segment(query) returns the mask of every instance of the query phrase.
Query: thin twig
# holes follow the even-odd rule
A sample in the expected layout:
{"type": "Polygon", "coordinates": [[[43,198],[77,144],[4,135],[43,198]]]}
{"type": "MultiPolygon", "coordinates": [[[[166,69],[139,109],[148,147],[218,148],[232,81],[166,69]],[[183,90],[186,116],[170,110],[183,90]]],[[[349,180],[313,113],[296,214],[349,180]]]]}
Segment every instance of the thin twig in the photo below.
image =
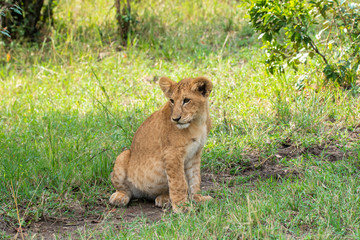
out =
{"type": "MultiPolygon", "coordinates": [[[[320,52],[316,45],[310,36],[306,36],[310,39],[310,45],[315,52],[322,57],[322,58],[327,65],[328,65],[328,62],[325,56],[321,53],[320,52]]],[[[297,17],[296,20],[297,18],[298,22],[300,22],[302,26],[307,26],[303,23],[302,19],[301,19],[297,17]]]]}
{"type": "Polygon", "coordinates": [[[272,157],[274,156],[272,155],[270,155],[270,156],[266,158],[260,163],[256,165],[255,164],[255,168],[257,168],[264,164],[264,163],[272,157]]]}
{"type": "Polygon", "coordinates": [[[109,150],[110,149],[101,149],[103,150],[94,155],[88,160],[89,162],[97,156],[109,150]]]}
{"type": "Polygon", "coordinates": [[[312,39],[309,37],[310,41],[310,44],[313,49],[317,54],[321,56],[325,63],[328,65],[328,62],[325,56],[321,53],[320,52],[317,47],[314,43],[312,39]]]}

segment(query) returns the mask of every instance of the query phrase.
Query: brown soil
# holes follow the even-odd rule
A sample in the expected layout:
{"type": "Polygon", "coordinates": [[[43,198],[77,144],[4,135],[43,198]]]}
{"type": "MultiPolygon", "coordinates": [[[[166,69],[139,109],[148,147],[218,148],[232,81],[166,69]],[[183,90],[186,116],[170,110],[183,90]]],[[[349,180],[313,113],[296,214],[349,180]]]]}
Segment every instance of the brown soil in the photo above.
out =
{"type": "Polygon", "coordinates": [[[325,144],[308,148],[297,147],[289,142],[287,142],[280,145],[276,153],[266,158],[260,156],[260,154],[253,153],[242,157],[248,161],[244,161],[240,164],[233,163],[226,172],[230,176],[236,175],[247,176],[252,176],[252,180],[260,178],[262,179],[267,178],[281,179],[293,176],[301,176],[301,172],[297,169],[284,166],[279,163],[279,160],[286,158],[287,159],[292,159],[310,155],[313,157],[326,161],[334,162],[345,158],[351,155],[351,152],[344,152],[341,147],[341,146],[333,143],[325,144]]]}
{"type": "MultiPolygon", "coordinates": [[[[0,231],[4,231],[15,239],[22,239],[21,234],[24,234],[25,239],[31,236],[32,239],[55,239],[55,234],[58,240],[60,235],[65,238],[69,233],[77,235],[77,232],[82,232],[86,229],[91,229],[95,231],[103,228],[105,221],[107,225],[111,224],[118,228],[122,228],[123,222],[130,222],[139,217],[146,217],[147,221],[151,222],[160,220],[165,213],[171,211],[155,207],[154,202],[141,199],[132,200],[129,206],[125,208],[113,208],[103,202],[108,199],[102,199],[102,203],[95,207],[99,215],[91,215],[84,218],[84,211],[74,212],[73,217],[69,218],[49,218],[45,217],[37,222],[32,223],[21,231],[10,225],[2,219],[0,219],[0,231]]],[[[202,190],[211,192],[225,184],[231,187],[233,184],[234,175],[249,176],[249,180],[254,180],[268,178],[281,179],[293,176],[302,176],[299,170],[281,165],[278,160],[285,158],[296,158],[306,155],[307,153],[328,161],[336,161],[348,156],[348,153],[344,153],[337,145],[317,146],[310,148],[298,148],[290,143],[284,143],[279,148],[277,153],[267,158],[263,159],[257,154],[244,156],[249,160],[244,164],[235,164],[230,166],[229,170],[217,175],[208,173],[204,173],[202,177],[202,190]]]]}

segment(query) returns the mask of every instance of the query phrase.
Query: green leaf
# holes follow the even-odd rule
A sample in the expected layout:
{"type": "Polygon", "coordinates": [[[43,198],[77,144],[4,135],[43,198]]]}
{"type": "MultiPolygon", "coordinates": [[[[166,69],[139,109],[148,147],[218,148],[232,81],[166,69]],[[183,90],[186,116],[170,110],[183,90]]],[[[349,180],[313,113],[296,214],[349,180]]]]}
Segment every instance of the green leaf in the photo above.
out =
{"type": "Polygon", "coordinates": [[[0,33],[10,38],[11,38],[11,37],[8,31],[6,30],[4,31],[0,31],[0,33]]]}

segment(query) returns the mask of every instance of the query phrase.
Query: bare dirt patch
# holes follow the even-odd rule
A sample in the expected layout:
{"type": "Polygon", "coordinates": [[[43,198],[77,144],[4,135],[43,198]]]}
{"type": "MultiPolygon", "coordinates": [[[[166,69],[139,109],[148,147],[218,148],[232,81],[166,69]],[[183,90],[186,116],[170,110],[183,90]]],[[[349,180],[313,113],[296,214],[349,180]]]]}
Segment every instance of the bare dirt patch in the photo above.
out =
{"type": "MultiPolygon", "coordinates": [[[[277,179],[282,179],[290,177],[297,177],[301,176],[301,171],[295,168],[282,165],[280,160],[287,159],[291,159],[311,156],[326,161],[332,162],[341,160],[352,155],[352,151],[345,151],[343,147],[339,144],[330,142],[320,145],[306,148],[293,145],[289,140],[279,146],[276,153],[265,158],[258,153],[252,153],[241,157],[246,160],[236,163],[232,163],[226,171],[225,178],[229,179],[229,182],[235,176],[249,176],[249,180],[254,180],[270,178],[277,179]]],[[[355,134],[354,139],[358,137],[358,133],[351,133],[355,134]]]]}
{"type": "Polygon", "coordinates": [[[295,158],[299,157],[306,154],[310,154],[327,161],[337,161],[349,156],[350,152],[344,152],[340,145],[329,143],[328,144],[324,144],[307,148],[300,147],[300,148],[297,147],[292,145],[282,144],[282,146],[278,149],[278,153],[277,153],[280,157],[295,158]]]}

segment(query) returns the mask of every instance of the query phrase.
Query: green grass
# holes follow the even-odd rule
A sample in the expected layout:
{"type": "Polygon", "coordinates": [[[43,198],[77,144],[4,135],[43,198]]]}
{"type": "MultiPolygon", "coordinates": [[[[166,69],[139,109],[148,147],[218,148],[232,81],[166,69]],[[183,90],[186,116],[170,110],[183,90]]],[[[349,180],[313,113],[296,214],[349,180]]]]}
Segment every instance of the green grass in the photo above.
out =
{"type": "Polygon", "coordinates": [[[230,239],[242,238],[247,239],[253,238],[260,239],[286,239],[290,238],[313,239],[359,239],[359,218],[360,210],[358,206],[359,202],[359,179],[354,177],[359,171],[349,166],[352,162],[331,163],[310,159],[308,163],[301,166],[306,170],[302,179],[285,179],[280,182],[269,179],[252,184],[245,184],[234,189],[230,189],[225,185],[215,194],[216,200],[198,207],[190,213],[178,215],[171,214],[165,215],[161,221],[149,224],[144,218],[139,218],[138,222],[127,225],[121,234],[111,225],[106,225],[102,234],[90,232],[84,238],[91,236],[101,236],[104,232],[107,239],[120,239],[124,236],[130,239],[158,238],[169,239],[211,239],[215,238],[230,239]]]}
{"type": "Polygon", "coordinates": [[[358,88],[347,90],[321,86],[319,77],[310,63],[297,73],[290,71],[283,77],[269,76],[260,62],[264,59],[257,38],[246,20],[246,6],[235,1],[204,1],[140,1],[133,6],[138,22],[126,48],[121,51],[115,33],[113,1],[61,1],[55,12],[56,24],[49,31],[49,36],[37,44],[12,44],[0,51],[11,54],[11,62],[5,62],[5,54],[0,56],[0,202],[0,215],[7,223],[17,227],[19,218],[24,227],[44,217],[71,217],[76,205],[87,206],[85,216],[95,211],[99,199],[106,201],[113,190],[109,178],[113,162],[118,154],[130,145],[133,134],[143,121],[166,101],[155,80],[162,76],[168,76],[175,80],[202,75],[208,76],[214,82],[214,90],[210,98],[213,126],[203,156],[203,171],[219,174],[234,173],[235,186],[225,183],[211,193],[216,200],[202,206],[194,206],[194,211],[187,214],[167,214],[157,223],[140,217],[131,223],[120,222],[122,231],[105,222],[99,229],[76,233],[82,239],[92,236],[110,239],[125,237],[146,238],[253,238],[285,239],[290,238],[313,239],[356,239],[360,237],[359,139],[350,136],[359,123],[360,107],[358,88]],[[297,170],[300,175],[282,179],[259,179],[255,181],[230,168],[247,164],[249,155],[258,157],[260,161],[273,158],[281,144],[288,141],[298,148],[310,148],[317,145],[337,145],[342,151],[352,153],[336,162],[306,154],[298,158],[281,158],[277,163],[297,170]],[[302,73],[310,73],[304,91],[298,91],[295,84],[302,73]],[[15,200],[21,213],[18,218],[15,200]]]}

